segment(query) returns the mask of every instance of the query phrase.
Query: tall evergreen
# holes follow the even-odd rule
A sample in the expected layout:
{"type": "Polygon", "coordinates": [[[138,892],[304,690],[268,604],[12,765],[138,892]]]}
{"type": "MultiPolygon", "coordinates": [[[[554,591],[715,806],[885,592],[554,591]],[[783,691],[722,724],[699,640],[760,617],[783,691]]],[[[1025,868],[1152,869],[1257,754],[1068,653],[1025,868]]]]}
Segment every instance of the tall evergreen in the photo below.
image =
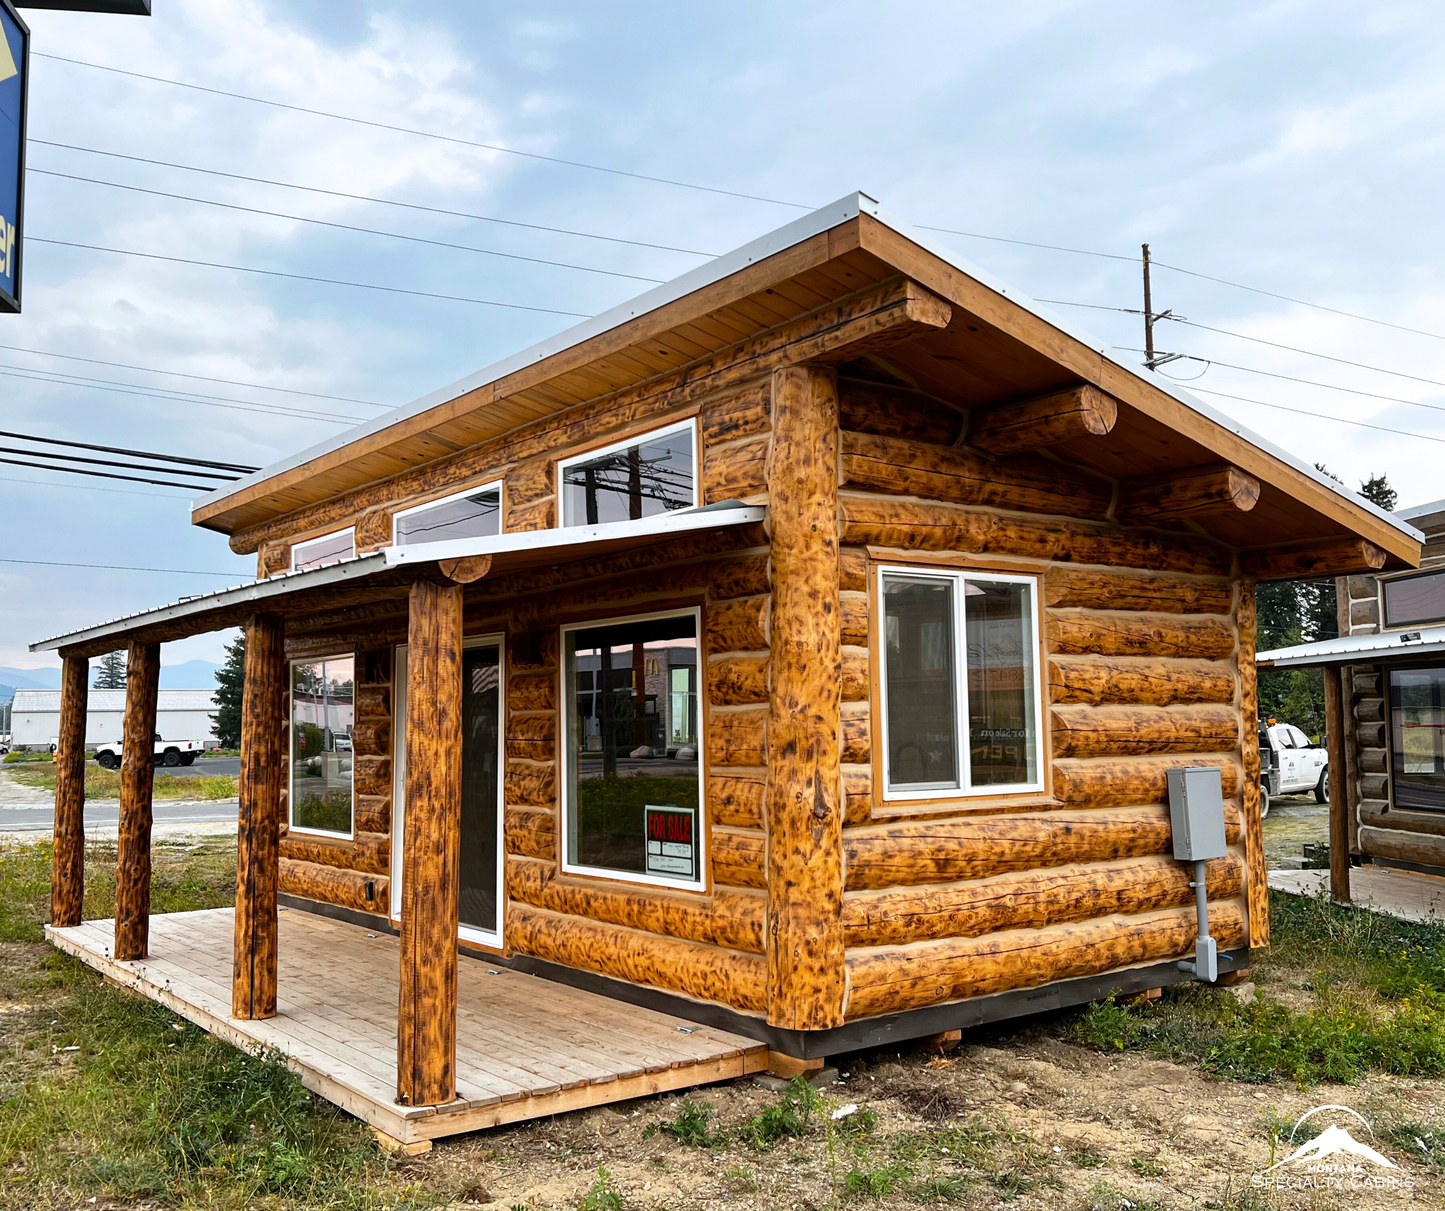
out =
{"type": "Polygon", "coordinates": [[[124,651],[118,650],[102,655],[97,662],[94,687],[100,689],[125,689],[127,675],[126,668],[126,657],[124,651]]]}
{"type": "Polygon", "coordinates": [[[1370,477],[1361,484],[1360,494],[1384,510],[1392,512],[1396,509],[1398,502],[1398,493],[1389,483],[1385,473],[1370,477]]]}
{"type": "Polygon", "coordinates": [[[240,748],[245,654],[245,633],[243,629],[238,637],[226,647],[226,658],[215,674],[218,685],[216,696],[218,711],[211,718],[215,734],[222,748],[235,749],[240,748]]]}

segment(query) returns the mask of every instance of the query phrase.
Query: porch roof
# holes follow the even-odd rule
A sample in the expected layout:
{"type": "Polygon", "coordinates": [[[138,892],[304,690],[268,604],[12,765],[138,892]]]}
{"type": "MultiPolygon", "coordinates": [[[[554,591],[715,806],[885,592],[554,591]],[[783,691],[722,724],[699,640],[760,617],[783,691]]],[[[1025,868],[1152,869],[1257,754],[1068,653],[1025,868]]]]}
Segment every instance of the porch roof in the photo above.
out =
{"type": "Polygon", "coordinates": [[[113,650],[119,641],[164,642],[240,624],[257,611],[301,616],[319,607],[333,608],[343,594],[348,602],[362,589],[403,594],[422,568],[457,559],[487,559],[484,577],[573,562],[586,558],[649,546],[675,536],[763,521],[766,509],[731,500],[698,508],[675,511],[644,519],[392,547],[317,569],[287,573],[201,595],[184,597],[170,604],[32,643],[30,651],[62,650],[69,655],[93,655],[113,650]]]}
{"type": "Polygon", "coordinates": [[[1445,625],[1387,631],[1382,633],[1342,637],[1258,653],[1257,663],[1260,667],[1289,668],[1353,663],[1396,658],[1405,659],[1445,653],[1445,625]]]}

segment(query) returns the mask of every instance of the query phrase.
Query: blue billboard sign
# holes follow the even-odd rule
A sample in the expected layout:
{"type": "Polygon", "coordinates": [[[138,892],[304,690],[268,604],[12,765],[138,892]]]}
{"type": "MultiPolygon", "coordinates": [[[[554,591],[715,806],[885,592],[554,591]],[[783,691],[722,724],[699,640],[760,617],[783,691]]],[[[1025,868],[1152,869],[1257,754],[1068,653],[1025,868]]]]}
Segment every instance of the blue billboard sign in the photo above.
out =
{"type": "Polygon", "coordinates": [[[8,0],[0,0],[0,311],[20,311],[27,87],[28,70],[29,30],[8,0]]]}

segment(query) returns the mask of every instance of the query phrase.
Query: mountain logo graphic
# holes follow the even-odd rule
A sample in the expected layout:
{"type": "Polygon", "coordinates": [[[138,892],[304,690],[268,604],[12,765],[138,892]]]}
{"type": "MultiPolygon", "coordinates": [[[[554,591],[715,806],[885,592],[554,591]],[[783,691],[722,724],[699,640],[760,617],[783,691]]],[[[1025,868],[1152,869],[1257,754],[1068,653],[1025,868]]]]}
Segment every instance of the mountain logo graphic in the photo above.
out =
{"type": "Polygon", "coordinates": [[[3,24],[0,24],[0,83],[18,75],[19,71],[8,43],[3,24]]]}
{"type": "MultiPolygon", "coordinates": [[[[1284,1167],[1323,1161],[1328,1158],[1338,1156],[1354,1157],[1384,1168],[1399,1170],[1398,1166],[1373,1148],[1356,1140],[1345,1127],[1333,1124],[1318,1136],[1305,1143],[1264,1172],[1270,1172],[1284,1167]]],[[[1354,1110],[1341,1105],[1329,1105],[1315,1108],[1299,1119],[1290,1133],[1291,1142],[1299,1128],[1308,1118],[1324,1110],[1343,1111],[1357,1118],[1373,1138],[1374,1134],[1367,1121],[1354,1110]]]]}

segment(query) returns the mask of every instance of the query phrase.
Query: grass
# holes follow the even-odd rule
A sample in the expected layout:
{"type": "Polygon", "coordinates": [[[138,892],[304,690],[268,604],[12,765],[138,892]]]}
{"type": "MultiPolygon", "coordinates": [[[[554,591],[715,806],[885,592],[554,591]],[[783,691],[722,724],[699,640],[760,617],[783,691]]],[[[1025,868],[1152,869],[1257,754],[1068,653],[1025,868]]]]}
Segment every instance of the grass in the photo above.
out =
{"type": "Polygon", "coordinates": [[[688,1099],[682,1103],[677,1116],[674,1120],[650,1125],[644,1132],[644,1139],[663,1133],[670,1134],[680,1145],[697,1148],[712,1148],[724,1143],[724,1135],[708,1133],[708,1120],[714,1111],[712,1107],[688,1099]]]}
{"type": "MultiPolygon", "coordinates": [[[[226,775],[199,775],[179,777],[158,772],[153,779],[153,798],[164,800],[219,800],[237,797],[237,783],[234,777],[226,775]]],[[[88,799],[119,799],[121,775],[120,770],[107,770],[88,760],[85,764],[85,792],[88,799]]],[[[56,788],[56,767],[47,755],[44,764],[37,763],[34,767],[11,770],[10,776],[17,784],[50,791],[56,788]]]]}
{"type": "Polygon", "coordinates": [[[800,1139],[806,1134],[813,1114],[823,1107],[822,1098],[802,1075],[794,1078],[778,1103],[748,1119],[739,1127],[738,1135],[741,1140],[758,1151],[768,1151],[783,1139],[800,1139]]]}

